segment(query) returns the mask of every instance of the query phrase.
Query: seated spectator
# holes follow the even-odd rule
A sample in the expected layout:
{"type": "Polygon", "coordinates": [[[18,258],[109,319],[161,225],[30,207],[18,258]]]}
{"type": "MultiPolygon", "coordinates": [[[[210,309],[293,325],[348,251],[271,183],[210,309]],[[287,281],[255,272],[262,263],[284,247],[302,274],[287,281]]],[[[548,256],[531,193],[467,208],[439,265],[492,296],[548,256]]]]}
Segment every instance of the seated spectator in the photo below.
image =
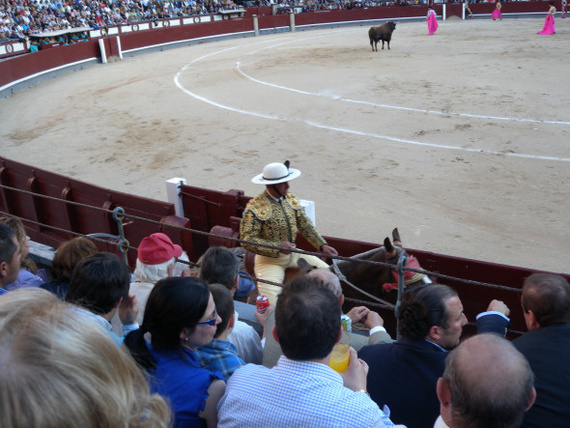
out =
{"type": "MultiPolygon", "coordinates": [[[[224,285],[234,295],[239,283],[239,271],[240,263],[239,259],[232,251],[225,247],[220,246],[216,247],[210,247],[201,258],[199,277],[208,284],[217,283],[224,285]]],[[[247,363],[261,364],[263,350],[260,336],[253,327],[239,320],[239,314],[235,311],[235,323],[234,328],[227,338],[227,340],[235,345],[241,358],[247,363]]]]}
{"type": "Polygon", "coordinates": [[[276,367],[270,368],[249,364],[236,371],[229,380],[225,393],[218,407],[220,428],[230,427],[234,428],[255,426],[282,427],[381,427],[393,425],[387,415],[371,400],[366,391],[366,381],[367,365],[357,358],[355,350],[351,350],[349,366],[345,372],[338,373],[328,366],[334,344],[340,340],[341,330],[341,309],[337,298],[330,290],[315,285],[312,278],[298,277],[284,287],[278,299],[275,312],[277,320],[272,332],[284,353],[276,367]]]}
{"type": "Polygon", "coordinates": [[[156,394],[150,395],[148,385],[142,373],[127,353],[118,349],[109,338],[88,320],[52,294],[44,290],[34,288],[19,290],[7,294],[0,299],[0,353],[2,361],[0,367],[0,424],[3,428],[52,427],[62,427],[75,426],[85,428],[116,427],[168,427],[170,411],[163,398],[156,394]]]}
{"type": "Polygon", "coordinates": [[[20,270],[21,249],[15,233],[13,229],[6,225],[0,224],[0,295],[7,293],[5,285],[12,283],[17,277],[20,270]]]}
{"type": "Polygon", "coordinates": [[[176,261],[174,265],[173,271],[171,276],[192,276],[192,272],[195,268],[195,264],[189,260],[187,253],[183,250],[181,255],[178,257],[176,257],[176,261]]]}
{"type": "MultiPolygon", "coordinates": [[[[379,404],[387,404],[391,411],[391,417],[410,428],[423,427],[432,427],[439,414],[439,403],[436,393],[436,382],[443,372],[448,351],[458,346],[463,327],[467,322],[461,301],[455,291],[447,286],[438,283],[411,289],[405,294],[399,311],[398,326],[400,337],[395,343],[368,346],[361,349],[358,355],[369,365],[368,384],[372,399],[379,404]]],[[[489,306],[488,311],[477,316],[478,332],[493,332],[504,336],[508,320],[509,309],[501,301],[493,300],[489,306]]]]}
{"type": "MultiPolygon", "coordinates": [[[[246,270],[245,265],[245,250],[241,247],[236,247],[231,250],[240,260],[240,265],[238,274],[239,278],[238,288],[234,294],[234,300],[250,303],[254,303],[253,298],[251,302],[249,300],[250,295],[256,290],[256,287],[252,277],[246,270]]],[[[255,297],[258,295],[256,293],[255,297]]]]}
{"type": "Polygon", "coordinates": [[[534,273],[524,281],[521,303],[526,325],[529,331],[513,341],[514,346],[527,358],[536,377],[535,384],[537,395],[536,403],[525,415],[522,427],[565,427],[569,425],[570,417],[570,373],[568,369],[570,358],[570,286],[567,280],[559,275],[540,273],[534,273]]]}
{"type": "Polygon", "coordinates": [[[255,283],[252,278],[250,274],[245,271],[240,269],[238,273],[239,279],[238,288],[235,294],[235,299],[244,302],[248,303],[249,298],[252,293],[256,290],[255,283]]]}
{"type": "Polygon", "coordinates": [[[29,244],[29,237],[28,237],[23,223],[17,218],[9,216],[0,217],[0,223],[8,226],[12,228],[16,234],[16,237],[19,243],[21,251],[21,264],[19,272],[16,279],[11,283],[5,284],[4,288],[9,291],[24,287],[38,287],[45,282],[42,278],[36,275],[38,270],[36,265],[28,256],[30,251],[29,244]]]}
{"type": "MultiPolygon", "coordinates": [[[[368,337],[362,334],[354,333],[349,333],[351,347],[358,351],[364,346],[369,345],[383,343],[391,343],[392,339],[383,326],[383,320],[379,314],[363,306],[359,306],[351,309],[347,314],[351,319],[354,324],[361,321],[370,329],[368,337]]],[[[305,275],[309,278],[313,278],[316,285],[329,289],[336,295],[342,308],[344,301],[344,297],[339,279],[334,273],[327,269],[314,269],[305,275]]],[[[263,353],[263,365],[267,367],[273,367],[277,362],[282,353],[279,345],[271,335],[266,335],[263,353]]],[[[275,313],[268,316],[265,328],[270,332],[275,322],[275,313]]]]}
{"type": "Polygon", "coordinates": [[[90,239],[82,237],[77,237],[61,244],[58,249],[53,259],[50,270],[54,280],[39,286],[57,295],[61,300],[65,299],[71,277],[76,266],[80,261],[98,252],[98,249],[90,239]]]}
{"type": "Polygon", "coordinates": [[[231,293],[226,287],[220,284],[210,284],[208,288],[213,297],[217,312],[221,321],[216,327],[216,333],[213,340],[207,345],[197,348],[196,353],[201,366],[210,370],[221,372],[226,380],[240,367],[246,364],[239,355],[235,346],[227,340],[227,337],[233,329],[235,322],[234,304],[231,293]]]}
{"type": "MultiPolygon", "coordinates": [[[[390,343],[392,339],[383,326],[383,320],[380,315],[364,306],[357,306],[349,310],[346,315],[350,317],[352,324],[363,323],[369,328],[370,344],[379,343],[390,343]]],[[[328,269],[317,268],[312,270],[306,274],[310,278],[314,278],[320,280],[321,284],[331,290],[339,298],[339,302],[342,308],[345,298],[342,292],[342,287],[338,276],[328,269]]],[[[361,348],[368,341],[363,341],[357,350],[361,348]]]]}
{"type": "MultiPolygon", "coordinates": [[[[142,322],[147,301],[152,289],[157,281],[172,276],[176,258],[182,256],[183,250],[179,245],[173,244],[169,237],[162,233],[154,233],[149,236],[143,238],[138,247],[136,265],[134,272],[136,279],[130,286],[130,294],[136,297],[139,305],[139,312],[136,321],[140,325],[142,322]]],[[[116,333],[118,324],[116,318],[113,322],[115,334],[116,333]]]]}
{"type": "Polygon", "coordinates": [[[81,313],[89,317],[94,323],[98,325],[120,346],[121,340],[111,329],[111,320],[117,311],[123,327],[124,334],[140,327],[135,322],[138,311],[138,304],[136,298],[129,295],[130,273],[127,266],[115,255],[110,253],[97,253],[78,263],[71,278],[69,289],[66,295],[65,300],[82,308],[81,313]]]}
{"type": "Polygon", "coordinates": [[[125,342],[139,365],[149,372],[151,379],[151,390],[169,398],[174,412],[174,427],[202,427],[215,428],[217,423],[217,404],[225,389],[223,377],[219,372],[215,373],[201,367],[194,350],[211,342],[216,332],[216,326],[221,320],[217,313],[213,298],[204,282],[194,277],[170,277],[157,282],[150,294],[142,325],[139,330],[133,331],[126,337],[125,342]],[[144,336],[148,331],[152,337],[150,343],[146,342],[144,336]]]}
{"type": "Polygon", "coordinates": [[[495,334],[486,333],[474,336],[464,341],[447,356],[443,377],[437,382],[437,393],[441,408],[441,415],[436,422],[434,428],[519,428],[525,413],[533,404],[536,397],[536,392],[533,386],[533,373],[526,358],[508,341],[495,334]]]}

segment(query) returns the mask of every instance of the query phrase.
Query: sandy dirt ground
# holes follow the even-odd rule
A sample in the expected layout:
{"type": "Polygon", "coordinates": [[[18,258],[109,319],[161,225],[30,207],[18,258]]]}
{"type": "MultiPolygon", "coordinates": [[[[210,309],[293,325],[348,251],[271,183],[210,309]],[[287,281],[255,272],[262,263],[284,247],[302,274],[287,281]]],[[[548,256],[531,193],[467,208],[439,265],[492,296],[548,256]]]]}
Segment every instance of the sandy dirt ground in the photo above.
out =
{"type": "Polygon", "coordinates": [[[397,225],[406,246],[470,258],[560,272],[570,272],[570,78],[570,20],[557,17],[555,36],[538,36],[544,18],[506,19],[498,23],[487,19],[444,21],[435,36],[428,36],[425,22],[398,22],[390,51],[371,52],[367,37],[368,25],[229,40],[141,55],[105,65],[97,65],[53,79],[0,100],[1,155],[112,189],[165,200],[165,179],[184,176],[189,184],[222,190],[238,188],[253,196],[262,189],[249,181],[268,162],[288,160],[304,174],[292,183],[291,192],[316,202],[317,224],[322,234],[379,242],[397,225]]]}

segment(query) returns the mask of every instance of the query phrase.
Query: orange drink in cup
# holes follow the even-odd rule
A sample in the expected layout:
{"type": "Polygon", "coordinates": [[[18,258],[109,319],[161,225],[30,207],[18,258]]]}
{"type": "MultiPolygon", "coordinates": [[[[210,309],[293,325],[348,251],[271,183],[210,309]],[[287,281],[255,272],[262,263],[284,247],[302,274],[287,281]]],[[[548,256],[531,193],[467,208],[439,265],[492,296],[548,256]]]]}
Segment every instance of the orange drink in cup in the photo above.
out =
{"type": "Polygon", "coordinates": [[[348,367],[350,359],[350,346],[346,344],[338,343],[333,348],[330,359],[329,366],[338,372],[344,372],[348,367]]]}

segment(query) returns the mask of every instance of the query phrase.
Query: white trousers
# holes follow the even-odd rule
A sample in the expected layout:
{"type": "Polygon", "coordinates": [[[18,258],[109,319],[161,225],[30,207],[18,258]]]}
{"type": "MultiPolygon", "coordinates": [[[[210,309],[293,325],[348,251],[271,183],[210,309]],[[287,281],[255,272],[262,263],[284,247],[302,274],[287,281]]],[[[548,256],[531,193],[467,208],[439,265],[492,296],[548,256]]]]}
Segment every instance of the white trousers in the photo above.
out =
{"type": "MultiPolygon", "coordinates": [[[[282,284],[285,276],[285,269],[292,267],[297,267],[297,261],[301,258],[307,261],[309,264],[318,268],[328,268],[329,265],[316,256],[307,255],[296,253],[284,254],[281,252],[277,258],[255,255],[255,276],[260,279],[282,284]]],[[[277,301],[277,298],[281,291],[282,287],[269,284],[260,281],[258,284],[259,293],[267,296],[270,302],[275,305],[277,301]]]]}

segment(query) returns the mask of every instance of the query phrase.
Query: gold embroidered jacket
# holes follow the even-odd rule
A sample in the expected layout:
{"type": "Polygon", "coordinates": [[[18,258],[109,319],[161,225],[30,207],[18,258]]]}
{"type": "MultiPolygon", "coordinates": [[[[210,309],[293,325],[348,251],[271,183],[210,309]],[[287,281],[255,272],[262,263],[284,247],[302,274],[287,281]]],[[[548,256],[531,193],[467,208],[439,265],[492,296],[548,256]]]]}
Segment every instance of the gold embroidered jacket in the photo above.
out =
{"type": "Polygon", "coordinates": [[[295,243],[297,230],[319,251],[326,243],[303,210],[297,197],[289,193],[279,203],[265,191],[249,201],[244,211],[240,227],[240,239],[249,241],[249,244],[241,243],[242,247],[256,254],[275,258],[279,256],[279,250],[255,245],[260,244],[271,245],[277,247],[284,241],[295,243]]]}

